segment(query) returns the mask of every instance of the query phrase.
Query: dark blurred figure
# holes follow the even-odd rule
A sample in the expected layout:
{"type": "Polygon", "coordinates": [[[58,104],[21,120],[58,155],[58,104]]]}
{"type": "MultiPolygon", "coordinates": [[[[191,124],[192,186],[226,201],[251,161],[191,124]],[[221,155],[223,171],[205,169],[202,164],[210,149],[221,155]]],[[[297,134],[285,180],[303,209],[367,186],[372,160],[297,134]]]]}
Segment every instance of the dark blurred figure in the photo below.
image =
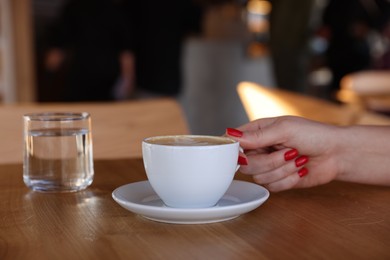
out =
{"type": "Polygon", "coordinates": [[[48,39],[48,50],[45,56],[45,72],[39,101],[105,101],[119,99],[118,95],[126,95],[131,90],[132,66],[133,59],[131,47],[133,41],[131,28],[126,19],[122,3],[114,0],[69,0],[65,5],[58,19],[51,28],[48,39]]]}
{"type": "Polygon", "coordinates": [[[270,38],[269,45],[271,53],[274,74],[277,86],[284,89],[297,92],[305,93],[308,87],[307,78],[309,67],[310,56],[309,47],[309,41],[312,33],[310,23],[313,8],[315,0],[301,0],[297,1],[287,0],[270,0],[272,7],[270,15],[270,38]]]}
{"type": "Polygon", "coordinates": [[[332,81],[330,87],[331,96],[339,87],[341,78],[347,74],[362,70],[370,69],[373,64],[369,41],[369,35],[372,30],[381,31],[389,18],[389,4],[387,0],[330,0],[324,12],[323,19],[324,28],[322,30],[327,31],[328,36],[329,46],[326,54],[327,64],[333,75],[332,81]]]}
{"type": "Polygon", "coordinates": [[[134,47],[136,75],[136,90],[133,96],[137,98],[160,96],[176,96],[181,92],[182,78],[181,67],[182,49],[184,41],[189,35],[200,33],[201,29],[202,9],[200,5],[189,0],[181,0],[161,1],[157,0],[141,1],[127,0],[126,7],[128,21],[135,29],[131,37],[134,41],[134,47]]]}
{"type": "Polygon", "coordinates": [[[381,70],[390,70],[390,21],[390,13],[387,21],[384,22],[384,26],[380,32],[380,34],[383,40],[387,43],[386,46],[381,54],[383,55],[379,55],[375,60],[374,67],[374,69],[381,70]]]}

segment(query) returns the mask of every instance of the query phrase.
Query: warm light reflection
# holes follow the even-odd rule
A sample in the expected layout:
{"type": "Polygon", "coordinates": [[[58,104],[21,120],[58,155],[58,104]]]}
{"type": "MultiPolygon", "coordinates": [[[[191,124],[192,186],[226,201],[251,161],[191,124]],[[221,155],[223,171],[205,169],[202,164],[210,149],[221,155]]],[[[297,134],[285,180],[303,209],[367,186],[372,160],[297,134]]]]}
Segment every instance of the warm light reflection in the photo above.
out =
{"type": "Polygon", "coordinates": [[[352,89],[353,85],[353,82],[351,77],[349,76],[344,76],[341,81],[340,84],[342,88],[351,89],[352,89]]]}
{"type": "Polygon", "coordinates": [[[281,99],[266,87],[253,83],[247,82],[243,82],[238,85],[237,90],[246,112],[248,116],[251,121],[259,118],[280,116],[285,115],[298,115],[296,109],[285,101],[281,99]]]}
{"type": "Polygon", "coordinates": [[[270,13],[271,9],[271,5],[268,1],[262,0],[250,0],[247,5],[247,11],[256,14],[263,15],[267,15],[270,13]]]}
{"type": "Polygon", "coordinates": [[[340,89],[336,94],[336,98],[340,101],[344,103],[355,103],[359,102],[359,100],[353,89],[353,81],[351,77],[349,76],[345,76],[341,79],[340,84],[340,89]]]}
{"type": "Polygon", "coordinates": [[[262,0],[250,0],[247,4],[246,8],[247,10],[247,21],[248,27],[251,32],[258,33],[263,33],[267,31],[268,31],[269,25],[268,19],[267,17],[271,10],[271,5],[268,1],[262,0]]]}
{"type": "Polygon", "coordinates": [[[344,103],[354,103],[358,101],[358,99],[354,92],[348,89],[339,89],[341,90],[337,91],[336,96],[337,100],[344,103]]]}

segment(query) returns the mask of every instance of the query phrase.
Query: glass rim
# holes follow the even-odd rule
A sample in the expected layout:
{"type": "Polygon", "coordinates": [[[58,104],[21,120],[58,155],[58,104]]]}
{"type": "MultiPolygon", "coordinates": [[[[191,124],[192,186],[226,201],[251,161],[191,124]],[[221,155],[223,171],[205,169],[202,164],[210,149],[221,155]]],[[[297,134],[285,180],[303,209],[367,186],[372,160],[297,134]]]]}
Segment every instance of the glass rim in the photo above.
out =
{"type": "Polygon", "coordinates": [[[90,118],[90,114],[87,112],[36,112],[32,113],[28,113],[23,115],[24,118],[31,121],[71,121],[84,120],[90,118]]]}

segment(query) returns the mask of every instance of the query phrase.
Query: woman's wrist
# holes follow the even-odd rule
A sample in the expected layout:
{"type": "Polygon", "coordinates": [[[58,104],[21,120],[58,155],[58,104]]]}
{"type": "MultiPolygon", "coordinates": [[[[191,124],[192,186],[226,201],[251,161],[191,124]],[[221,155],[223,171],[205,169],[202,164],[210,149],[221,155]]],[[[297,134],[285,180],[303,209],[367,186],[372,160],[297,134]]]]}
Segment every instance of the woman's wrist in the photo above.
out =
{"type": "Polygon", "coordinates": [[[390,185],[390,177],[389,173],[390,165],[390,160],[387,159],[390,149],[390,132],[387,127],[373,126],[349,126],[340,130],[339,136],[337,142],[337,146],[339,150],[337,153],[338,167],[338,172],[335,179],[337,180],[361,183],[374,184],[390,185]]]}
{"type": "Polygon", "coordinates": [[[353,172],[356,162],[354,158],[356,155],[356,149],[355,145],[359,146],[359,144],[355,143],[353,139],[354,126],[348,126],[346,127],[337,127],[334,134],[335,139],[334,142],[333,154],[336,165],[336,174],[335,179],[344,181],[350,179],[349,175],[353,172]]]}

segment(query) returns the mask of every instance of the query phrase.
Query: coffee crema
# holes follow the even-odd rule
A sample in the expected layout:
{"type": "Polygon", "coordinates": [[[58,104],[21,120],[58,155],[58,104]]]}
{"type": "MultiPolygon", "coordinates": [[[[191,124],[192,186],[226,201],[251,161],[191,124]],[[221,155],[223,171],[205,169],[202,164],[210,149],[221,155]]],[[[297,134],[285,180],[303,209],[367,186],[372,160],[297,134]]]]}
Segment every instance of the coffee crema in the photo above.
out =
{"type": "Polygon", "coordinates": [[[146,139],[145,142],[152,144],[164,145],[175,146],[208,146],[217,145],[230,144],[235,142],[235,141],[226,137],[203,136],[185,135],[180,135],[176,136],[168,136],[154,137],[146,139]]]}

